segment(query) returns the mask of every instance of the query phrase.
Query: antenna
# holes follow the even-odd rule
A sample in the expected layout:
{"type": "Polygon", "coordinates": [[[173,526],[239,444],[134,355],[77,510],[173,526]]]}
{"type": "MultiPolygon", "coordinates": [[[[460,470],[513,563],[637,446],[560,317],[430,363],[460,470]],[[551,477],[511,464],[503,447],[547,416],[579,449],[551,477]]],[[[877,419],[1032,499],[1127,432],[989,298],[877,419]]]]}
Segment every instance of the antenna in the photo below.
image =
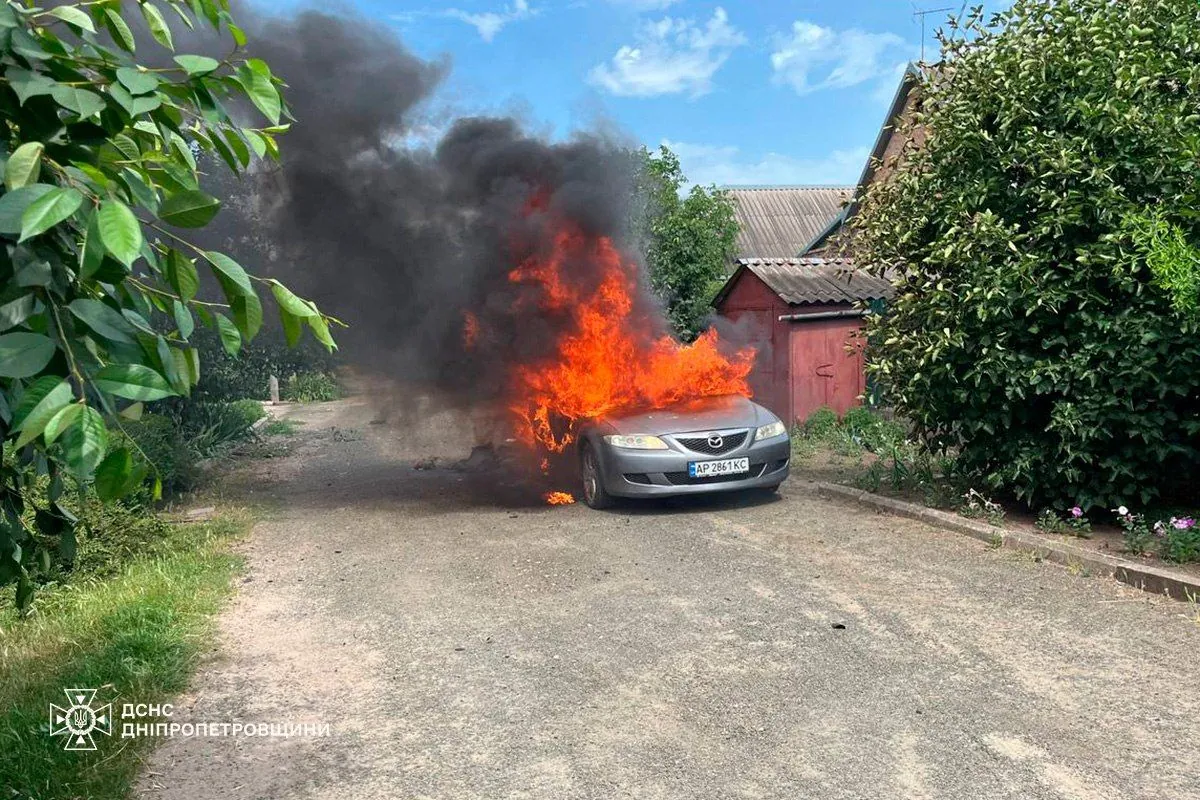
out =
{"type": "Polygon", "coordinates": [[[946,7],[924,10],[918,10],[914,2],[913,6],[914,10],[913,17],[920,20],[921,28],[921,54],[920,63],[924,65],[925,61],[926,27],[926,18],[928,15],[953,11],[954,7],[946,7]]]}

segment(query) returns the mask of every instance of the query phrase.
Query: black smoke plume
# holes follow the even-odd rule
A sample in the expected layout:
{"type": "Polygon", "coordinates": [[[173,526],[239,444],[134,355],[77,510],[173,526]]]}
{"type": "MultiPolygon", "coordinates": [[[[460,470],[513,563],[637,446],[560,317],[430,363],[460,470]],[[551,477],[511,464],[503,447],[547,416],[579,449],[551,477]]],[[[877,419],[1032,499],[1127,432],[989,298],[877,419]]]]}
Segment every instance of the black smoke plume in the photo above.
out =
{"type": "MultiPolygon", "coordinates": [[[[418,59],[394,36],[355,16],[310,10],[286,17],[265,17],[244,7],[235,9],[249,36],[251,53],[266,60],[288,84],[285,96],[297,123],[280,140],[283,164],[235,182],[226,179],[217,194],[232,190],[233,202],[218,218],[216,233],[258,271],[275,276],[350,326],[335,331],[345,357],[359,366],[462,406],[499,395],[513,366],[548,358],[566,320],[515,312],[524,288],[507,277],[520,260],[546,246],[559,221],[569,218],[585,233],[612,237],[618,244],[632,245],[633,161],[624,145],[600,134],[581,134],[565,142],[552,142],[527,132],[515,118],[466,117],[451,123],[434,147],[409,147],[413,134],[427,124],[427,102],[447,73],[448,63],[418,59]],[[476,316],[485,334],[473,349],[463,346],[466,313],[476,316]]],[[[585,287],[598,281],[597,266],[583,259],[571,265],[568,278],[585,287]]],[[[663,332],[662,316],[646,291],[638,313],[654,334],[663,332]]]]}

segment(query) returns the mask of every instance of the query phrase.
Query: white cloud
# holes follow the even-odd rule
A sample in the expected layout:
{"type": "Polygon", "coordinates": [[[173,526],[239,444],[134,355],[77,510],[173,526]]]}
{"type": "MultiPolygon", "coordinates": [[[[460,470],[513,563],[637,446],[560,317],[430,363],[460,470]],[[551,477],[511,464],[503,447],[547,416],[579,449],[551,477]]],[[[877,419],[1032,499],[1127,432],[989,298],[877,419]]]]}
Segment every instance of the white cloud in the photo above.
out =
{"type": "Polygon", "coordinates": [[[691,183],[701,185],[853,185],[857,180],[869,155],[868,147],[835,151],[824,158],[806,159],[770,152],[756,158],[746,156],[735,146],[717,146],[665,140],[661,142],[679,157],[684,173],[691,183]]]}
{"type": "Polygon", "coordinates": [[[515,0],[511,6],[506,6],[501,12],[493,12],[473,13],[455,8],[448,9],[442,12],[444,16],[459,20],[475,27],[482,39],[486,42],[491,42],[504,27],[513,22],[529,18],[537,14],[537,10],[530,8],[527,0],[515,0]]]}
{"type": "Polygon", "coordinates": [[[589,81],[604,90],[619,96],[646,97],[687,92],[694,97],[710,92],[712,78],[735,48],[747,43],[745,36],[730,24],[723,8],[718,7],[709,21],[703,26],[690,19],[674,19],[669,17],[642,24],[635,36],[635,44],[622,46],[608,63],[598,65],[589,72],[589,81]]]}
{"type": "Polygon", "coordinates": [[[640,12],[653,11],[660,11],[678,3],[682,2],[682,0],[608,0],[611,4],[628,7],[640,12]]]}
{"type": "Polygon", "coordinates": [[[870,33],[858,29],[836,30],[800,20],[793,23],[791,36],[778,38],[771,59],[776,79],[789,85],[800,95],[823,89],[851,87],[886,75],[892,70],[896,60],[912,48],[904,39],[894,33],[870,33]]]}

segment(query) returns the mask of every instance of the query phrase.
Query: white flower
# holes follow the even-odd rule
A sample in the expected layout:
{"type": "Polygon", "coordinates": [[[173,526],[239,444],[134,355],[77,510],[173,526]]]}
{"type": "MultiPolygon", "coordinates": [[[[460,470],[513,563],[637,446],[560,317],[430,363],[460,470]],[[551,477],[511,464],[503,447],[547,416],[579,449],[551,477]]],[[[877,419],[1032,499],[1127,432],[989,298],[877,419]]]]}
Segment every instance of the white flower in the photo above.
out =
{"type": "Polygon", "coordinates": [[[1121,516],[1127,516],[1129,513],[1128,508],[1122,505],[1117,509],[1117,513],[1121,516]]]}

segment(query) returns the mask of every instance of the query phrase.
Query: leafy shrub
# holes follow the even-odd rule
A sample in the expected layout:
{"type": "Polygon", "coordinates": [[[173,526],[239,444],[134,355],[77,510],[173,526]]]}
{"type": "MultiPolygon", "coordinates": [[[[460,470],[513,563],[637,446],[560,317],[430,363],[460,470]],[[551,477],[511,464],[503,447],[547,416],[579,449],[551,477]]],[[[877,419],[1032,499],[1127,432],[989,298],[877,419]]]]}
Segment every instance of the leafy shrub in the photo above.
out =
{"type": "Polygon", "coordinates": [[[1181,563],[1200,561],[1200,526],[1195,525],[1195,520],[1191,518],[1173,518],[1161,527],[1162,542],[1161,547],[1161,555],[1166,560],[1181,563]]]}
{"type": "Polygon", "coordinates": [[[868,316],[868,370],[886,389],[886,401],[914,424],[918,436],[934,451],[955,452],[961,467],[993,490],[1010,491],[1026,503],[1052,505],[1075,500],[1085,509],[1153,498],[1194,486],[1200,470],[1200,318],[1175,312],[1172,294],[1187,289],[1184,275],[1152,270],[1144,244],[1131,233],[1129,221],[1151,208],[1172,226],[1171,245],[1200,243],[1195,133],[1200,105],[1200,20],[1195,3],[1172,0],[1075,0],[1019,0],[987,24],[980,13],[965,20],[966,35],[944,42],[947,67],[921,83],[923,142],[907,151],[888,181],[873,185],[854,223],[855,256],[898,286],[887,314],[868,316]]]}
{"type": "Polygon", "coordinates": [[[265,415],[260,402],[253,400],[243,400],[230,403],[203,403],[190,406],[181,426],[187,441],[187,445],[195,456],[201,459],[211,458],[221,453],[231,444],[249,436],[252,424],[265,415]]]}
{"type": "Polygon", "coordinates": [[[1065,521],[1061,519],[1057,513],[1051,509],[1045,509],[1039,513],[1035,521],[1035,527],[1045,532],[1057,534],[1065,533],[1069,530],[1065,521]]]}
{"type": "Polygon", "coordinates": [[[838,414],[830,407],[821,407],[810,414],[805,421],[803,427],[805,435],[814,438],[821,438],[826,436],[837,428],[839,423],[838,414]]]}
{"type": "Polygon", "coordinates": [[[275,280],[255,279],[231,257],[190,242],[186,230],[206,227],[221,207],[220,200],[202,190],[197,152],[219,153],[235,174],[260,168],[262,162],[277,160],[281,120],[290,119],[278,79],[263,60],[249,57],[224,0],[195,0],[167,19],[155,4],[107,0],[40,8],[26,3],[0,2],[2,159],[4,163],[0,260],[0,441],[28,454],[15,464],[0,460],[0,504],[7,516],[0,528],[0,583],[17,582],[17,597],[27,603],[40,570],[45,568],[43,536],[72,547],[75,522],[56,495],[29,524],[18,524],[21,493],[33,474],[49,474],[57,486],[67,474],[86,485],[94,480],[101,496],[115,496],[139,483],[131,452],[107,446],[116,411],[128,401],[148,401],[190,393],[204,368],[190,339],[198,323],[216,332],[232,353],[257,335],[265,319],[259,288],[269,285],[282,326],[295,335],[305,328],[332,350],[328,318],[275,280]],[[210,25],[213,36],[231,34],[237,43],[221,61],[187,54],[170,63],[164,51],[174,51],[173,32],[210,25]],[[219,305],[196,297],[203,273],[215,278],[224,301],[219,305]],[[148,35],[162,48],[136,47],[148,35]],[[134,60],[156,50],[149,67],[134,60]],[[127,17],[144,36],[132,34],[127,17]]]}
{"type": "MultiPolygon", "coordinates": [[[[179,491],[192,487],[197,476],[194,451],[189,447],[183,432],[172,418],[164,415],[147,413],[138,421],[125,422],[118,439],[130,438],[135,446],[131,449],[158,474],[165,491],[179,491]]],[[[140,501],[145,501],[148,490],[143,488],[138,497],[140,501]]]]}
{"type": "Polygon", "coordinates": [[[341,389],[335,377],[327,372],[304,372],[289,376],[283,388],[282,399],[295,402],[324,402],[338,399],[341,395],[341,389]]]}
{"type": "Polygon", "coordinates": [[[269,400],[269,379],[273,375],[279,379],[282,392],[286,391],[288,376],[315,373],[332,373],[336,366],[336,360],[328,351],[306,340],[293,348],[289,348],[278,332],[265,332],[251,344],[244,347],[236,357],[226,353],[217,336],[205,330],[198,330],[193,338],[206,366],[193,395],[197,402],[225,402],[248,398],[260,400],[269,400]]]}

